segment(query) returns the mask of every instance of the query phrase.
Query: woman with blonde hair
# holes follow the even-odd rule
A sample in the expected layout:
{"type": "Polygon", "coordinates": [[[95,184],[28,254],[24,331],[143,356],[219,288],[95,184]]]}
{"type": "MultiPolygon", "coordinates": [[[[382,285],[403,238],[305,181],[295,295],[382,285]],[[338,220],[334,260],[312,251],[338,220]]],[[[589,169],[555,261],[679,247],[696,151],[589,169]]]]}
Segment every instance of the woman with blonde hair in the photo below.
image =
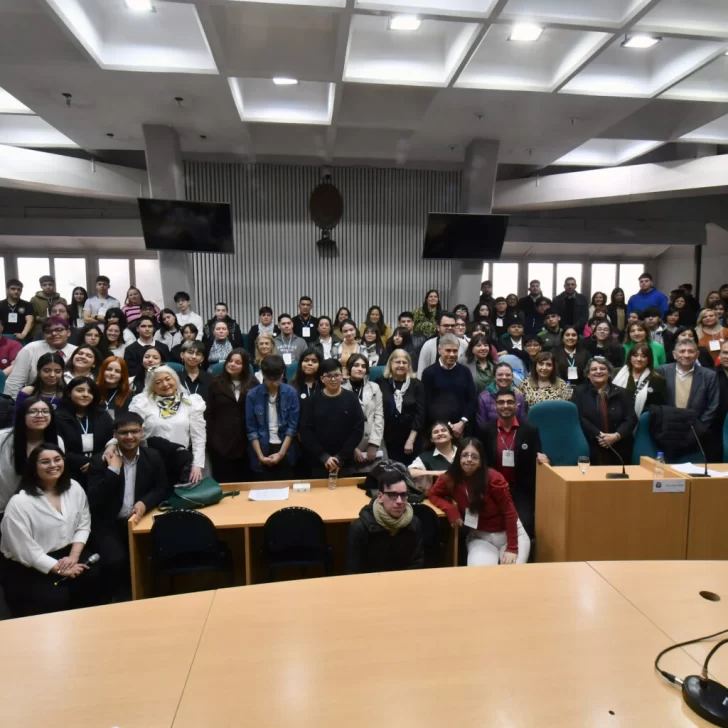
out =
{"type": "Polygon", "coordinates": [[[262,383],[261,365],[264,358],[271,355],[278,355],[277,349],[273,335],[264,333],[258,335],[255,341],[254,352],[254,359],[253,364],[255,373],[255,377],[258,383],[262,383]]]}
{"type": "Polygon", "coordinates": [[[698,346],[706,348],[709,351],[715,366],[719,366],[720,356],[720,350],[722,345],[728,338],[728,329],[722,326],[717,311],[711,308],[706,308],[701,311],[697,320],[696,332],[698,337],[698,346]]]}

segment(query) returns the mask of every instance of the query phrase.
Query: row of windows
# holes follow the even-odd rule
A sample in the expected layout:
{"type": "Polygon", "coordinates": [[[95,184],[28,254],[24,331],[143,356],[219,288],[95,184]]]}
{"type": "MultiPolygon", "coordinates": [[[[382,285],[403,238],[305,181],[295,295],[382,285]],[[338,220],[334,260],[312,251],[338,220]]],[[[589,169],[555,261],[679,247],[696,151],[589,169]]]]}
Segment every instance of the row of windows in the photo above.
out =
{"type": "MultiPolygon", "coordinates": [[[[550,299],[563,291],[563,281],[570,276],[576,279],[578,291],[591,298],[592,294],[598,291],[604,292],[607,296],[608,302],[612,290],[616,287],[623,288],[627,298],[639,290],[638,277],[645,270],[644,263],[590,263],[590,284],[587,291],[582,285],[585,266],[581,263],[571,262],[549,263],[529,262],[527,266],[527,286],[529,281],[536,279],[540,281],[543,294],[550,299]]],[[[525,290],[519,280],[522,264],[514,262],[484,263],[482,280],[493,280],[493,297],[506,296],[511,293],[516,293],[520,296],[525,295],[525,290]]]]}

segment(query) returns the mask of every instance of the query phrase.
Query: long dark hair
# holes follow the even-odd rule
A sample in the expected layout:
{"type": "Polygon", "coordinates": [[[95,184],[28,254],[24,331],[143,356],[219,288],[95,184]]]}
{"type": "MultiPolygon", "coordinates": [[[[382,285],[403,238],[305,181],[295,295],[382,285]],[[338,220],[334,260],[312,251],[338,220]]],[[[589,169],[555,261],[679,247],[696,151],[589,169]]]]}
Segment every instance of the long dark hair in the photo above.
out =
{"type": "Polygon", "coordinates": [[[407,328],[398,326],[396,327],[385,348],[390,354],[396,349],[400,348],[408,351],[412,349],[412,336],[410,332],[407,328]],[[394,342],[395,335],[400,337],[402,341],[400,345],[396,345],[394,342]]]}
{"type": "Polygon", "coordinates": [[[225,360],[222,371],[219,375],[221,381],[230,391],[234,392],[234,387],[232,378],[227,371],[226,366],[233,356],[238,355],[241,357],[243,365],[241,373],[241,386],[240,390],[242,398],[251,387],[251,380],[249,354],[244,348],[235,348],[230,351],[225,360]]]}
{"type": "Polygon", "coordinates": [[[429,289],[426,294],[422,305],[422,309],[424,316],[428,319],[434,318],[435,321],[438,321],[442,308],[441,301],[441,297],[437,289],[429,289]],[[427,300],[431,293],[437,294],[438,298],[438,302],[435,311],[434,316],[430,314],[430,309],[427,300]]]}
{"type": "Polygon", "coordinates": [[[104,333],[99,325],[94,323],[95,324],[85,324],[81,332],[81,346],[91,347],[100,353],[102,359],[108,355],[108,345],[104,333]],[[99,345],[86,344],[86,336],[88,332],[93,330],[97,332],[99,339],[99,345]]]}
{"type": "Polygon", "coordinates": [[[63,406],[71,412],[75,412],[75,406],[71,398],[71,394],[74,389],[84,384],[89,386],[93,399],[86,409],[86,413],[94,412],[98,408],[100,395],[98,386],[94,380],[86,376],[79,376],[74,378],[67,384],[61,404],[63,406]]]}
{"type": "Polygon", "coordinates": [[[160,311],[159,317],[160,327],[163,332],[171,332],[175,333],[180,330],[176,315],[174,311],[168,308],[165,308],[160,311]],[[163,318],[164,314],[171,314],[174,318],[174,329],[170,329],[164,322],[163,318]]]}
{"type": "Polygon", "coordinates": [[[374,305],[368,309],[365,320],[366,327],[372,326],[372,327],[376,328],[380,337],[385,335],[386,331],[386,324],[384,320],[384,315],[380,306],[374,305]],[[375,323],[371,321],[370,316],[373,310],[378,310],[380,317],[379,322],[375,323]]]}
{"type": "Polygon", "coordinates": [[[313,356],[318,360],[318,369],[314,376],[314,388],[318,387],[319,376],[323,362],[323,356],[319,348],[309,347],[300,355],[295,373],[289,384],[294,387],[299,394],[305,386],[305,376],[302,370],[302,365],[303,361],[306,357],[313,356]]]}
{"type": "MultiPolygon", "coordinates": [[[[38,360],[36,367],[36,377],[32,384],[33,392],[33,396],[41,396],[43,384],[40,377],[40,373],[42,369],[50,364],[55,364],[61,367],[62,372],[64,371],[65,363],[62,357],[57,352],[50,352],[42,355],[38,360]]],[[[62,395],[64,387],[63,374],[60,379],[56,390],[59,395],[62,395]]]]}
{"type": "Polygon", "coordinates": [[[32,450],[27,460],[18,488],[18,492],[24,490],[28,496],[38,497],[42,494],[42,490],[39,485],[39,479],[37,470],[40,453],[44,451],[51,451],[61,455],[64,462],[64,468],[56,483],[55,492],[59,495],[68,490],[71,485],[71,481],[69,469],[67,466],[65,454],[56,443],[47,442],[43,442],[32,450]]]}
{"type": "Polygon", "coordinates": [[[88,294],[85,288],[78,286],[73,289],[71,296],[70,302],[67,306],[70,321],[68,322],[75,324],[76,319],[83,319],[83,306],[88,298],[88,294]],[[79,291],[83,292],[84,298],[83,302],[79,305],[75,300],[75,293],[79,291]]]}
{"type": "Polygon", "coordinates": [[[623,288],[617,287],[612,290],[610,297],[610,305],[619,305],[626,307],[627,303],[625,294],[623,288]],[[615,301],[615,296],[617,293],[621,293],[623,298],[623,303],[619,304],[615,301]]]}
{"type": "Polygon", "coordinates": [[[373,331],[376,335],[374,343],[377,352],[382,352],[384,348],[379,330],[376,325],[372,324],[367,324],[362,335],[361,340],[362,345],[368,347],[369,345],[366,341],[364,337],[368,331],[373,331]]]}
{"type": "Polygon", "coordinates": [[[107,310],[104,317],[105,326],[108,326],[112,319],[116,319],[121,330],[123,340],[123,331],[128,327],[128,321],[126,315],[121,308],[116,307],[107,310]]]}
{"type": "Polygon", "coordinates": [[[99,350],[95,347],[85,344],[80,344],[73,352],[69,358],[66,367],[66,371],[73,373],[75,356],[80,351],[84,349],[90,350],[94,356],[94,363],[91,369],[91,375],[95,376],[99,366],[103,359],[103,358],[99,350]]]}
{"type": "Polygon", "coordinates": [[[20,475],[24,472],[28,461],[27,450],[28,439],[25,418],[30,408],[39,402],[49,407],[50,413],[50,418],[43,434],[43,441],[57,444],[58,440],[54,410],[48,402],[35,395],[27,398],[20,405],[16,418],[12,437],[13,447],[13,455],[15,472],[20,475]]]}
{"type": "Polygon", "coordinates": [[[488,357],[489,361],[493,362],[492,350],[490,349],[491,344],[488,336],[482,333],[475,333],[472,337],[468,345],[466,353],[466,361],[471,364],[475,358],[473,351],[475,346],[481,343],[485,343],[488,347],[488,357]]]}
{"type": "Polygon", "coordinates": [[[469,437],[461,441],[455,458],[448,468],[446,473],[456,485],[468,481],[468,505],[471,511],[478,513],[483,512],[485,496],[488,485],[488,468],[482,443],[476,438],[469,437]],[[479,454],[481,465],[472,476],[465,476],[460,462],[462,454],[469,445],[475,448],[479,454]]]}

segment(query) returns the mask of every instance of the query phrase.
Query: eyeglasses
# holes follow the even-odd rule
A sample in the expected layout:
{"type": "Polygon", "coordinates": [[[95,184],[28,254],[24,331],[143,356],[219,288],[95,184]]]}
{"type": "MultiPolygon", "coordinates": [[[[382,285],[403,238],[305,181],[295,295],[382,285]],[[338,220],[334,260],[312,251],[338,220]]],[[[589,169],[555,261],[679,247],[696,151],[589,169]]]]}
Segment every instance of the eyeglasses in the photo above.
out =
{"type": "Polygon", "coordinates": [[[408,497],[408,493],[392,492],[384,492],[384,496],[385,495],[392,501],[396,501],[400,500],[407,503],[408,497]]]}
{"type": "Polygon", "coordinates": [[[46,329],[45,333],[48,334],[60,334],[64,333],[67,329],[59,327],[51,329],[46,329]]]}
{"type": "Polygon", "coordinates": [[[340,372],[336,373],[331,373],[323,375],[323,378],[332,381],[334,381],[342,378],[342,374],[340,372]]]}
{"type": "Polygon", "coordinates": [[[117,437],[121,437],[121,438],[125,437],[134,436],[138,435],[142,433],[142,428],[136,428],[138,429],[117,432],[117,437]]]}
{"type": "Polygon", "coordinates": [[[441,328],[446,329],[454,329],[456,326],[456,324],[449,324],[441,323],[440,326],[441,328]]]}
{"type": "Polygon", "coordinates": [[[41,410],[37,409],[35,410],[28,410],[27,414],[32,417],[40,418],[41,417],[45,418],[50,416],[50,412],[47,410],[41,410]]]}

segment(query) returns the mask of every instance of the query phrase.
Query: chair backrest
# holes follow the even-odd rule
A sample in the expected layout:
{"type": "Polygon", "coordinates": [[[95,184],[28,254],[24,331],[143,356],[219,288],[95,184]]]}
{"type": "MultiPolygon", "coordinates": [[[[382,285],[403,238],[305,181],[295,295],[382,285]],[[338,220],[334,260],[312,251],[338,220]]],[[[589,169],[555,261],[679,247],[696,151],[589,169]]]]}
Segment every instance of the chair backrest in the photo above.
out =
{"type": "MultiPolygon", "coordinates": [[[[650,433],[650,417],[649,412],[643,412],[640,417],[637,429],[635,435],[632,460],[632,464],[639,465],[641,456],[656,458],[658,451],[658,447],[650,433]]],[[[669,463],[676,464],[691,462],[694,463],[704,463],[704,458],[699,449],[698,451],[689,452],[675,458],[670,458],[665,461],[669,463]]]]}
{"type": "Polygon", "coordinates": [[[573,403],[564,401],[545,401],[534,405],[529,411],[528,422],[538,428],[542,445],[542,451],[547,455],[554,466],[570,466],[577,465],[578,456],[589,456],[589,448],[588,443],[581,427],[577,408],[573,403]]]}
{"type": "Polygon", "coordinates": [[[242,333],[242,337],[243,347],[246,351],[248,351],[249,339],[248,333],[242,333]]]}
{"type": "Polygon", "coordinates": [[[189,554],[214,553],[218,552],[218,539],[215,527],[211,520],[201,512],[193,510],[173,510],[155,516],[151,531],[152,551],[153,558],[161,561],[189,554]]]}
{"type": "Polygon", "coordinates": [[[439,546],[441,542],[440,533],[440,525],[438,517],[432,509],[427,505],[423,503],[416,503],[412,505],[415,517],[421,522],[423,533],[424,548],[430,548],[439,546]]]}
{"type": "Polygon", "coordinates": [[[178,375],[184,375],[184,367],[182,364],[174,362],[168,362],[167,365],[173,369],[178,375]]]}
{"type": "Polygon", "coordinates": [[[285,376],[286,382],[290,384],[297,370],[298,364],[299,363],[295,362],[288,365],[287,364],[285,376]]]}
{"type": "Polygon", "coordinates": [[[293,552],[297,550],[309,552],[313,550],[326,551],[327,543],[324,523],[320,515],[308,508],[295,506],[281,509],[272,514],[267,520],[264,526],[264,547],[267,555],[274,555],[293,552]]]}
{"type": "Polygon", "coordinates": [[[370,381],[375,382],[379,377],[383,376],[385,370],[385,366],[375,366],[370,368],[369,377],[370,381]]]}
{"type": "Polygon", "coordinates": [[[723,462],[728,462],[728,416],[726,416],[724,421],[723,428],[723,462]]]}
{"type": "Polygon", "coordinates": [[[214,364],[210,370],[211,375],[218,375],[222,373],[224,366],[224,362],[219,362],[215,364],[214,364]]]}
{"type": "Polygon", "coordinates": [[[5,386],[7,377],[5,373],[1,371],[0,372],[0,394],[4,393],[5,386]]]}

